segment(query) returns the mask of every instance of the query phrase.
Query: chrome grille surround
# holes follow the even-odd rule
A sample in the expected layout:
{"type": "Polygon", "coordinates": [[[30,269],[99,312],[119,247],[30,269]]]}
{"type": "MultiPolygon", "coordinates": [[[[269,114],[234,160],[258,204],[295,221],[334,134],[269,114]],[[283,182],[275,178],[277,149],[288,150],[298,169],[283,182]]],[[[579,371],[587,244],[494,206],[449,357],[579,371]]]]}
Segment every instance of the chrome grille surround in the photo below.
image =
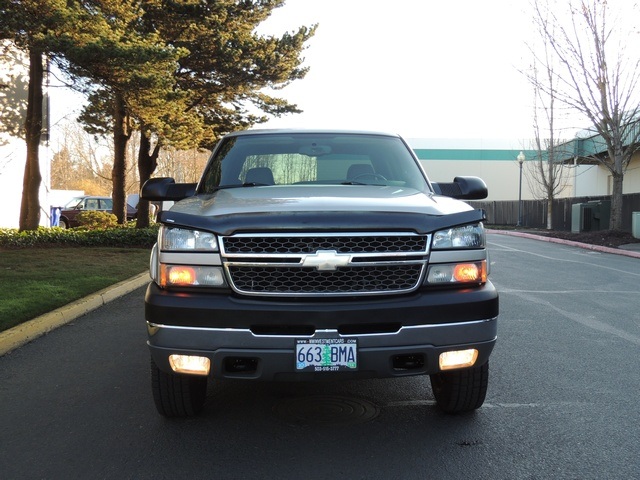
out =
{"type": "Polygon", "coordinates": [[[220,246],[224,268],[233,290],[244,295],[277,296],[297,296],[386,295],[410,292],[418,288],[425,272],[429,254],[430,236],[410,233],[349,233],[339,233],[243,234],[221,237],[220,246]]]}

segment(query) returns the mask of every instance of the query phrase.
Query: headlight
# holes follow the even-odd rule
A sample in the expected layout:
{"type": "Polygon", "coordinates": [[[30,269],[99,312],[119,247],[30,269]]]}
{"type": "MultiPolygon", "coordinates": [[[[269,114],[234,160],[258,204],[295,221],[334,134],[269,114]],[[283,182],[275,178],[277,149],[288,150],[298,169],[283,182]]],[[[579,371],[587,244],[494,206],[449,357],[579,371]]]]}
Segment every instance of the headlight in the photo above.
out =
{"type": "Polygon", "coordinates": [[[485,245],[485,231],[482,223],[474,225],[470,225],[443,230],[435,232],[433,236],[432,249],[450,249],[473,248],[483,248],[485,245]]]}
{"type": "Polygon", "coordinates": [[[161,251],[202,251],[213,252],[218,250],[218,246],[216,237],[214,233],[187,229],[163,226],[160,230],[159,237],[159,243],[161,251]]]}
{"type": "Polygon", "coordinates": [[[159,230],[157,246],[153,248],[150,272],[154,281],[162,288],[181,287],[199,287],[228,288],[220,261],[217,239],[214,233],[164,225],[159,230]]]}

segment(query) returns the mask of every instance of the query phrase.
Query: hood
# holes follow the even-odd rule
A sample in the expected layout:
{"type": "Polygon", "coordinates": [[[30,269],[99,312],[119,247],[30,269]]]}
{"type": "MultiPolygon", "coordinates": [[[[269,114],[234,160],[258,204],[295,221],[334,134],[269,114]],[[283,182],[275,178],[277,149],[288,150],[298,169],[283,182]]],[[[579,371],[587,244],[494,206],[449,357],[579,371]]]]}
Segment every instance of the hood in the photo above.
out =
{"type": "Polygon", "coordinates": [[[447,197],[428,194],[417,190],[391,186],[351,185],[303,185],[299,186],[263,186],[222,189],[211,195],[202,195],[188,198],[177,203],[168,211],[161,214],[160,221],[167,224],[211,230],[223,234],[244,231],[255,231],[279,229],[296,230],[402,230],[424,232],[439,228],[482,220],[483,214],[461,201],[447,197]]]}
{"type": "Polygon", "coordinates": [[[171,210],[177,212],[205,216],[241,214],[249,213],[253,214],[278,212],[325,212],[329,211],[344,212],[365,211],[419,213],[431,215],[445,215],[472,209],[466,203],[446,197],[426,194],[417,190],[391,186],[349,185],[305,185],[303,186],[263,186],[223,189],[211,195],[191,197],[176,204],[171,210]]]}

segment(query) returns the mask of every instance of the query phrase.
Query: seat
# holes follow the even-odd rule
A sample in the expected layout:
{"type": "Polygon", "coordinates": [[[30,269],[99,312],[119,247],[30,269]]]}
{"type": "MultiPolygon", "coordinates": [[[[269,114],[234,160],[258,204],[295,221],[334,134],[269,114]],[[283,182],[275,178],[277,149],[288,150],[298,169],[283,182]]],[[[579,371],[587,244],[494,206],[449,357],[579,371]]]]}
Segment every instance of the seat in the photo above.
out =
{"type": "Polygon", "coordinates": [[[357,177],[369,174],[374,174],[374,170],[370,164],[353,164],[349,166],[347,173],[347,180],[352,180],[357,177]]]}
{"type": "Polygon", "coordinates": [[[253,183],[267,185],[271,185],[275,184],[273,174],[270,168],[264,167],[258,167],[256,168],[252,168],[248,170],[245,176],[245,183],[253,183]]]}

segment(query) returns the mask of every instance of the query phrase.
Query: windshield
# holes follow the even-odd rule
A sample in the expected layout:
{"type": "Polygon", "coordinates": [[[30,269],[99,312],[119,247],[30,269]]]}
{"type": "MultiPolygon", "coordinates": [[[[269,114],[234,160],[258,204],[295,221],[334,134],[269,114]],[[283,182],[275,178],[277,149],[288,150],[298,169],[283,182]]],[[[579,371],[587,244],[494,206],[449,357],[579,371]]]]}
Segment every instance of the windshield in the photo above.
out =
{"type": "Polygon", "coordinates": [[[408,148],[399,137],[370,134],[324,133],[319,134],[301,133],[274,133],[231,137],[225,138],[215,151],[206,168],[197,193],[211,193],[221,187],[275,185],[377,185],[407,187],[423,190],[429,190],[424,174],[408,148]]]}
{"type": "Polygon", "coordinates": [[[72,209],[76,208],[79,204],[81,204],[84,198],[85,197],[74,197],[69,201],[65,204],[63,208],[68,209],[72,209]]]}

